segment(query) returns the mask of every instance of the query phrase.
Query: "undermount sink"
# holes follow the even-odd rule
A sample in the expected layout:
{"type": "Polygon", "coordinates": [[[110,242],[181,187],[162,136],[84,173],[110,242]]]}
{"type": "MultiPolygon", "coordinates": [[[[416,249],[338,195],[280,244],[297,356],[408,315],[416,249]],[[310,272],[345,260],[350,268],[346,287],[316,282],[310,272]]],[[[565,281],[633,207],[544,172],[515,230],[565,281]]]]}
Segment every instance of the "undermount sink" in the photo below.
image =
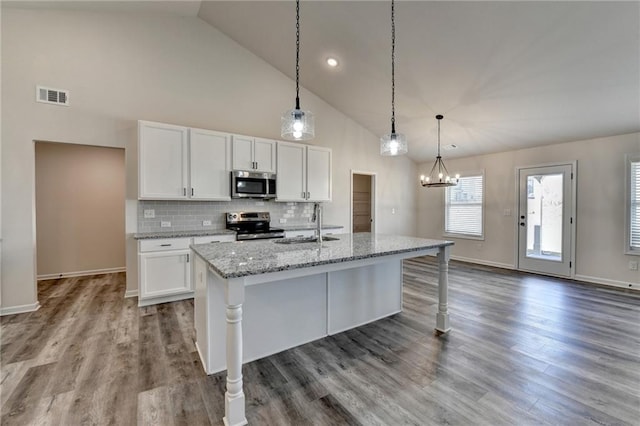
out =
{"type": "MultiPolygon", "coordinates": [[[[310,243],[314,243],[318,242],[318,237],[295,237],[293,238],[289,238],[275,239],[273,243],[284,244],[293,244],[310,243]]],[[[337,237],[323,236],[321,241],[335,241],[340,239],[337,237]]]]}

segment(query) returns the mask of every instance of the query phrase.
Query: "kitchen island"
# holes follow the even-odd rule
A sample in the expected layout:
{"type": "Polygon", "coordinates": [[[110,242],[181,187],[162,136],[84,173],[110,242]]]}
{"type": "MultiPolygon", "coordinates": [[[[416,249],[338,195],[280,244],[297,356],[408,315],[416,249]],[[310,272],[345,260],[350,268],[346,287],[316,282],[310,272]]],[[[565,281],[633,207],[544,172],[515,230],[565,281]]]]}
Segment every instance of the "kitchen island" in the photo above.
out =
{"type": "Polygon", "coordinates": [[[365,233],[336,235],[337,239],[319,243],[281,240],[270,240],[193,245],[195,293],[194,310],[197,348],[207,375],[227,369],[227,385],[224,424],[229,425],[246,424],[242,372],[242,363],[257,359],[400,312],[402,308],[402,259],[437,253],[439,265],[439,300],[435,329],[442,333],[449,331],[447,288],[448,261],[452,242],[446,241],[365,233]]]}

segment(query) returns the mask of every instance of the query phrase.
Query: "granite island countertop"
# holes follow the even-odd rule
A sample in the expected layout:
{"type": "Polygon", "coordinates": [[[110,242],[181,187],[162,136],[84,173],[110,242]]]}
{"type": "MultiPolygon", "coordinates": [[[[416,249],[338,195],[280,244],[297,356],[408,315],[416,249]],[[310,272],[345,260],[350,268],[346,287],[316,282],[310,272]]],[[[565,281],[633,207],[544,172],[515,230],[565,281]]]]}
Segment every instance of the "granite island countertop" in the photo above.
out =
{"type": "Polygon", "coordinates": [[[192,250],[202,258],[223,278],[233,278],[309,267],[391,255],[437,248],[454,245],[451,241],[366,233],[336,234],[337,241],[325,241],[320,245],[314,242],[295,244],[280,244],[273,240],[250,241],[191,245],[192,250]]]}
{"type": "Polygon", "coordinates": [[[164,231],[140,233],[134,233],[133,238],[137,240],[144,239],[178,238],[191,237],[221,235],[235,235],[235,231],[230,230],[223,228],[216,228],[212,229],[191,230],[175,231],[164,231]]]}

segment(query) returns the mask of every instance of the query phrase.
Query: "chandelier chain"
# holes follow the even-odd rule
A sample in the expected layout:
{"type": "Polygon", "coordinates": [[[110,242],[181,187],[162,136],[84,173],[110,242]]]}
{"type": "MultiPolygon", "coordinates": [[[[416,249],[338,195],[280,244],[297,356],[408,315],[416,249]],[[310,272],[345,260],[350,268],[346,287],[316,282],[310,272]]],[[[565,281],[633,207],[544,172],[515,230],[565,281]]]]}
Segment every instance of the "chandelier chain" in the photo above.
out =
{"type": "Polygon", "coordinates": [[[392,127],[392,133],[395,133],[395,15],[394,0],[391,0],[391,16],[392,38],[391,60],[392,82],[392,100],[391,104],[392,108],[392,115],[391,119],[392,127]]]}
{"type": "Polygon", "coordinates": [[[299,97],[299,61],[300,39],[299,6],[299,0],[296,0],[296,99],[300,98],[299,97]]]}

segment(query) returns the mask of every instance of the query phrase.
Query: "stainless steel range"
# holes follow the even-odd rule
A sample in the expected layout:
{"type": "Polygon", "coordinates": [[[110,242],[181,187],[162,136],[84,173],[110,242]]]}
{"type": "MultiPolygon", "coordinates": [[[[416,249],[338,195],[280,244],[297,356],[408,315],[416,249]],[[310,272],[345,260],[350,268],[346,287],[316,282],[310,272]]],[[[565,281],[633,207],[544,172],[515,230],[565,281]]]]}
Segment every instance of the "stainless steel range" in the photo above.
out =
{"type": "Polygon", "coordinates": [[[274,228],[270,227],[270,212],[231,212],[226,214],[226,227],[227,229],[236,231],[236,238],[238,241],[276,238],[284,238],[286,232],[282,229],[274,228]]]}

